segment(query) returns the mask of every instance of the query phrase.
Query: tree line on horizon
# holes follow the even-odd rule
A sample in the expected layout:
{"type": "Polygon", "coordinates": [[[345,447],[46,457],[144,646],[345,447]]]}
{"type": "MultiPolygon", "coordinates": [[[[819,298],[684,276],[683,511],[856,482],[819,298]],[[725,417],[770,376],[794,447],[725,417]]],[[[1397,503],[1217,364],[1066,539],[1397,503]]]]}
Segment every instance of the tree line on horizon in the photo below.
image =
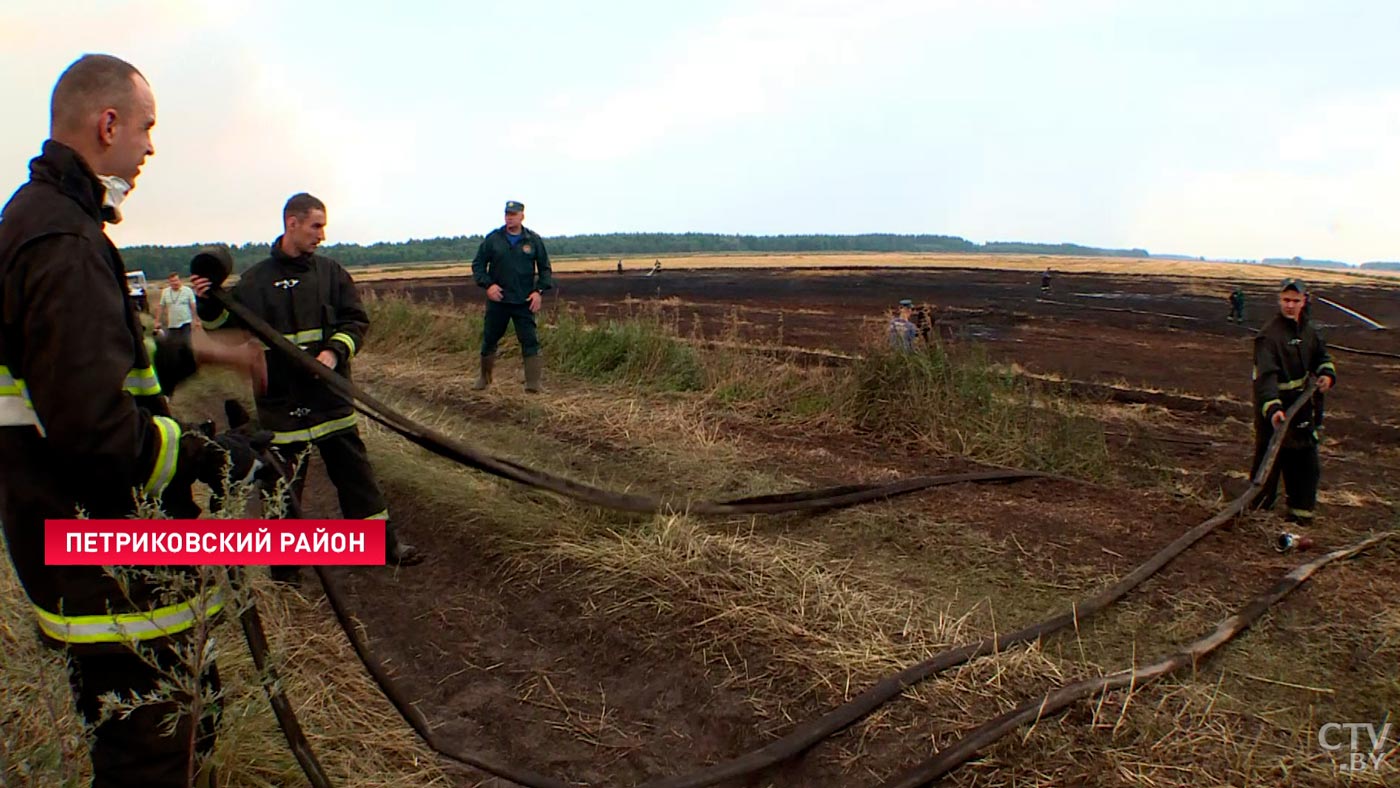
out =
{"type": "MultiPolygon", "coordinates": [[[[1093,256],[1150,257],[1144,249],[1105,249],[1066,243],[987,242],[979,245],[957,236],[876,234],[844,235],[784,235],[766,236],[701,233],[615,233],[544,237],[551,257],[598,257],[720,253],[927,252],[1093,256]]],[[[345,243],[322,245],[321,253],[347,266],[358,266],[469,261],[474,257],[483,235],[471,235],[368,244],[345,243]]],[[[173,271],[187,274],[189,261],[202,244],[176,246],[142,245],[125,247],[121,251],[128,270],[144,270],[148,278],[162,277],[173,271]]],[[[249,243],[228,246],[239,272],[270,255],[269,243],[249,243]]]]}
{"type": "MultiPolygon", "coordinates": [[[[1099,248],[1070,243],[992,242],[978,244],[956,236],[923,234],[789,235],[758,236],[704,233],[614,233],[545,237],[551,257],[628,257],[677,254],[899,252],[909,253],[1026,254],[1053,256],[1102,256],[1194,260],[1205,259],[1180,255],[1151,255],[1147,250],[1099,248]]],[[[471,235],[368,244],[341,243],[322,246],[321,252],[347,266],[398,265],[470,261],[474,256],[483,236],[471,235]]],[[[121,249],[128,270],[144,270],[148,278],[162,277],[173,271],[187,274],[189,261],[202,245],[138,245],[121,249]]],[[[229,247],[239,272],[269,255],[269,243],[247,243],[229,247]]],[[[1266,258],[1263,263],[1313,267],[1346,267],[1344,263],[1296,258],[1266,258]]],[[[1400,262],[1366,262],[1359,268],[1400,270],[1400,262]]]]}

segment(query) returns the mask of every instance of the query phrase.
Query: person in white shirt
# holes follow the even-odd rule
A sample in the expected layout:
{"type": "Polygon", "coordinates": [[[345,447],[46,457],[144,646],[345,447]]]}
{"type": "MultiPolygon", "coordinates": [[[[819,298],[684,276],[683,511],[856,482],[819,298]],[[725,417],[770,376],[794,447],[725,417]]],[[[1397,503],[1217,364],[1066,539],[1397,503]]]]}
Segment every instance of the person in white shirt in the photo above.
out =
{"type": "Polygon", "coordinates": [[[172,336],[183,336],[188,338],[192,325],[198,325],[198,318],[196,310],[196,295],[193,288],[184,286],[180,276],[177,272],[173,272],[168,276],[167,285],[162,294],[155,316],[155,327],[159,332],[162,328],[172,336]]]}

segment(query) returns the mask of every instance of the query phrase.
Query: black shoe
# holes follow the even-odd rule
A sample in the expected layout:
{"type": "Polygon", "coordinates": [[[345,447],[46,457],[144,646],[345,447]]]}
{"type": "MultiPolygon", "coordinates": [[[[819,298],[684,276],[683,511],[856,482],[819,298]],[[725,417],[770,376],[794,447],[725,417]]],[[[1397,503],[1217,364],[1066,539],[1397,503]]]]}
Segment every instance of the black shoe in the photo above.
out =
{"type": "Polygon", "coordinates": [[[421,550],[410,544],[403,542],[397,542],[392,549],[386,553],[387,565],[402,566],[414,566],[422,563],[425,557],[421,550]]]}

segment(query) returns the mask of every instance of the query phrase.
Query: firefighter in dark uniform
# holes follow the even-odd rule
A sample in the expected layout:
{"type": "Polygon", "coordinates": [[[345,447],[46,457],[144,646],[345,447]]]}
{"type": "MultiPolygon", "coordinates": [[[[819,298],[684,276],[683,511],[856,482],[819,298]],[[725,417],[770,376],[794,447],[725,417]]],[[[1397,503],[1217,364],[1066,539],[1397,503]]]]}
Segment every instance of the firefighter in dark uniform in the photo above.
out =
{"type": "Polygon", "coordinates": [[[1229,297],[1230,309],[1229,321],[1241,325],[1244,321],[1245,294],[1242,288],[1236,287],[1231,293],[1229,297]]]}
{"type": "Polygon", "coordinates": [[[1279,295],[1279,313],[1260,331],[1254,342],[1253,397],[1255,412],[1255,451],[1251,474],[1258,468],[1273,432],[1283,424],[1285,411],[1293,405],[1311,375],[1317,376],[1319,394],[1301,408],[1291,424],[1274,468],[1254,505],[1256,509],[1269,510],[1275,505],[1280,475],[1285,485],[1289,520],[1305,524],[1313,522],[1320,472],[1318,447],[1323,411],[1322,393],[1330,390],[1336,381],[1336,370],[1324,340],[1310,320],[1307,287],[1298,279],[1287,279],[1282,284],[1279,295]]]}
{"type": "Polygon", "coordinates": [[[513,323],[523,358],[526,392],[542,392],[543,360],[540,355],[535,316],[542,304],[542,294],[553,287],[549,257],[542,238],[524,225],[524,204],[513,200],[506,203],[504,225],[488,234],[481,243],[472,265],[475,282],[487,291],[488,300],[485,313],[479,377],[472,388],[476,390],[486,389],[492,382],[498,344],[509,324],[513,323]]]}
{"type": "MultiPolygon", "coordinates": [[[[326,208],[319,199],[304,193],[292,196],[283,208],[284,232],[271,246],[271,255],[245,271],[231,292],[233,298],[326,366],[349,378],[352,358],[364,347],[369,320],[350,275],[338,262],[315,253],[325,236],[326,208]]],[[[385,519],[387,561],[404,566],[421,563],[422,553],[399,538],[358,430],[353,403],[275,352],[267,352],[268,385],[265,393],[255,398],[261,428],[273,431],[273,449],[296,468],[291,493],[300,503],[309,463],[296,461],[314,444],[337,491],[341,516],[352,519],[385,519]]],[[[239,320],[210,298],[200,297],[198,309],[207,331],[241,324],[239,320]]],[[[273,567],[273,578],[294,583],[299,575],[298,567],[273,567]]],[[[204,276],[190,279],[198,295],[206,296],[211,283],[204,276]]],[[[227,250],[212,248],[203,253],[227,256],[227,250]]]]}
{"type": "MultiPolygon", "coordinates": [[[[183,519],[200,515],[189,488],[196,477],[211,482],[231,455],[237,468],[250,469],[255,458],[246,443],[215,444],[172,419],[166,396],[202,362],[220,363],[256,373],[262,364],[255,346],[192,345],[186,336],[147,340],[127,288],[123,260],[104,232],[104,222],[121,221],[120,206],[151,149],[155,107],[149,84],[132,65],[107,55],[87,55],[70,65],[56,84],[52,100],[51,137],[30,165],[30,179],[4,207],[0,222],[0,513],[9,553],[45,643],[64,649],[77,707],[95,731],[90,750],[94,787],[186,786],[194,721],[180,692],[103,720],[101,696],[159,696],[160,681],[187,669],[174,647],[203,619],[218,613],[223,603],[216,589],[174,598],[161,588],[190,567],[160,568],[165,581],[144,575],[119,579],[99,566],[48,566],[43,559],[45,519],[127,518],[144,502],[159,502],[167,513],[183,519]],[[174,735],[167,735],[167,716],[177,720],[174,735]]],[[[198,720],[197,752],[205,756],[213,744],[214,719],[198,720]]],[[[217,671],[211,665],[202,686],[218,689],[217,671]]]]}

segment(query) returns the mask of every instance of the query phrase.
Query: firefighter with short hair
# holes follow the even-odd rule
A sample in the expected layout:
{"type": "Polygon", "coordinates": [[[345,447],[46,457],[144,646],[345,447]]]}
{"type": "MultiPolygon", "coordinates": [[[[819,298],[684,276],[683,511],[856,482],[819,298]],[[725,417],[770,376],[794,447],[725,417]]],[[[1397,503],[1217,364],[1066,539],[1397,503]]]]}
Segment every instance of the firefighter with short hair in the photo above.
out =
{"type": "MultiPolygon", "coordinates": [[[[370,323],[351,275],[338,262],[315,252],[325,237],[327,214],[323,201],[303,192],[290,197],[283,209],[284,232],[271,245],[269,256],[242,273],[230,296],[320,363],[349,379],[353,358],[363,348],[370,323]]],[[[386,520],[386,561],[400,566],[421,563],[422,552],[400,539],[359,432],[353,402],[275,351],[267,352],[268,390],[255,398],[260,427],[273,432],[273,447],[289,465],[296,463],[291,493],[299,503],[303,494],[309,462],[295,462],[309,446],[316,446],[337,493],[341,515],[353,519],[386,520]]],[[[213,283],[201,275],[190,278],[198,297],[198,310],[206,331],[242,325],[242,321],[206,295],[213,283]]],[[[299,576],[299,567],[277,566],[271,570],[275,579],[295,583],[299,576]]],[[[221,257],[231,269],[227,250],[217,246],[200,252],[221,257]]]]}
{"type": "Polygon", "coordinates": [[[1311,376],[1317,376],[1319,393],[1301,408],[1292,421],[1275,465],[1254,505],[1255,509],[1268,510],[1275,505],[1280,476],[1287,494],[1288,520],[1304,524],[1313,522],[1320,472],[1318,447],[1323,414],[1323,394],[1334,387],[1337,373],[1324,339],[1310,319],[1307,287],[1301,280],[1290,278],[1283,281],[1278,296],[1279,312],[1254,339],[1253,395],[1255,414],[1255,450],[1251,474],[1257,471],[1274,431],[1283,426],[1286,410],[1294,404],[1311,376]]]}
{"type": "MultiPolygon", "coordinates": [[[[94,730],[90,753],[95,788],[187,786],[194,726],[183,691],[161,690],[170,677],[190,668],[176,648],[200,621],[219,612],[223,603],[216,590],[181,599],[163,590],[194,570],[170,566],[120,579],[100,566],[49,566],[43,557],[46,519],[123,519],[153,502],[180,519],[199,516],[190,488],[193,480],[220,483],[228,459],[235,480],[252,471],[256,458],[249,444],[227,435],[217,445],[174,420],[165,397],[201,363],[219,363],[261,376],[261,355],[252,345],[226,346],[178,337],[148,341],[127,287],[124,263],[103,227],[121,220],[121,205],[152,149],[155,101],[145,77],[127,62],[105,55],[85,55],[63,72],[52,94],[50,138],[30,165],[30,179],[5,205],[0,223],[0,513],[8,550],[44,641],[64,650],[77,707],[94,730]],[[139,704],[131,713],[103,715],[104,695],[139,704]]],[[[207,755],[213,745],[213,717],[199,720],[198,755],[207,755]]],[[[216,668],[200,677],[204,687],[219,688],[216,668]]]]}

